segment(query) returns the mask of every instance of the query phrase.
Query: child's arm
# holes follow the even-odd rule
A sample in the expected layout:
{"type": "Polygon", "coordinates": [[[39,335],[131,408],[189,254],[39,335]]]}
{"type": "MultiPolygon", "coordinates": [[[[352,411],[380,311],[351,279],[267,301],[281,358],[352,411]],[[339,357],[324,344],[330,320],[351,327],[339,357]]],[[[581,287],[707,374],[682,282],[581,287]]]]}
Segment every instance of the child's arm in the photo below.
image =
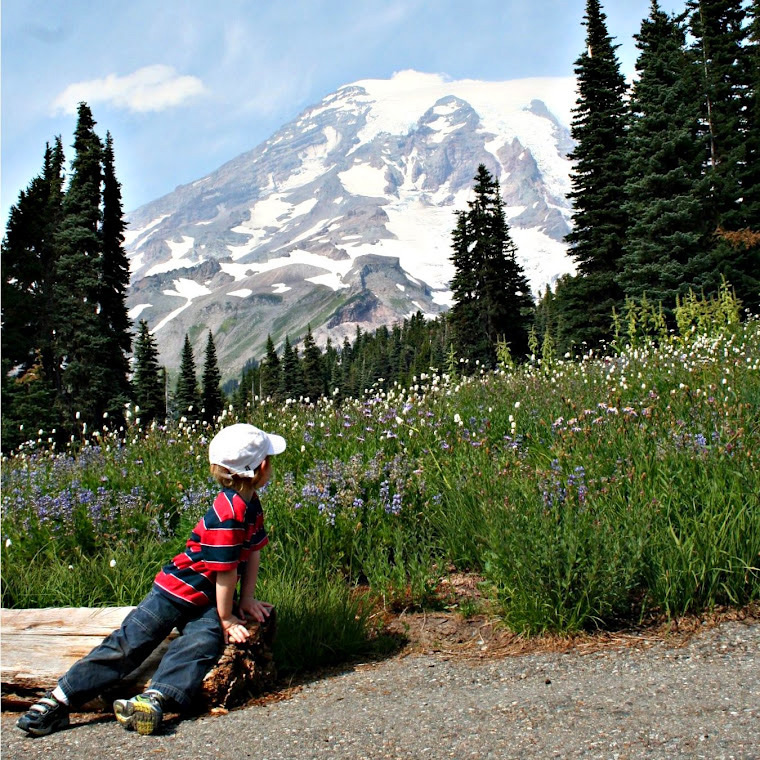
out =
{"type": "Polygon", "coordinates": [[[257,600],[255,597],[255,592],[260,562],[260,550],[253,550],[247,562],[241,584],[241,591],[239,609],[242,616],[249,616],[259,622],[263,622],[269,615],[272,608],[271,604],[257,600]]]}
{"type": "Polygon", "coordinates": [[[225,642],[232,641],[238,643],[245,641],[248,637],[249,633],[240,619],[233,614],[234,593],[237,582],[237,568],[216,572],[216,597],[217,609],[224,633],[225,642]]]}

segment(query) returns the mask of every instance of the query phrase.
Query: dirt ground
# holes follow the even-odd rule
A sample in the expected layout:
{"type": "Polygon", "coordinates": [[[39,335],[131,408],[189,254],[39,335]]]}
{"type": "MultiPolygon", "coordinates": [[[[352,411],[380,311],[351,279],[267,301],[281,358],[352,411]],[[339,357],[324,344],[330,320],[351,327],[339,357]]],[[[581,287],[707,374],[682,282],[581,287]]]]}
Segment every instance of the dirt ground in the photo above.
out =
{"type": "Polygon", "coordinates": [[[728,621],[760,621],[760,604],[756,603],[741,609],[721,609],[702,615],[693,615],[675,620],[652,619],[639,625],[616,631],[598,631],[562,636],[550,635],[528,637],[512,632],[504,626],[481,590],[483,582],[479,576],[464,574],[453,574],[442,581],[437,592],[447,601],[446,610],[438,612],[412,612],[403,610],[385,614],[384,627],[386,631],[399,637],[403,642],[404,651],[429,654],[442,654],[469,658],[484,659],[531,653],[577,650],[583,652],[598,651],[609,647],[632,646],[646,646],[665,641],[674,646],[684,645],[695,634],[728,621]],[[466,614],[475,609],[475,614],[466,614]]]}

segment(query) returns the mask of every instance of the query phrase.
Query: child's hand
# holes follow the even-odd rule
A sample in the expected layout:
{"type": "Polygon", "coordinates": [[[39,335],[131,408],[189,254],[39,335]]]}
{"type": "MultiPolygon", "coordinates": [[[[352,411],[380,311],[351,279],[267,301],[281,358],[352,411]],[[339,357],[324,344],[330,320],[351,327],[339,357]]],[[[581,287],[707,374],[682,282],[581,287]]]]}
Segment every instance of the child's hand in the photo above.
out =
{"type": "Polygon", "coordinates": [[[249,632],[241,620],[233,615],[231,615],[227,618],[220,618],[223,629],[225,643],[233,642],[236,643],[242,643],[250,636],[249,632]]]}
{"type": "Polygon", "coordinates": [[[254,599],[239,603],[239,613],[244,620],[251,618],[259,622],[263,622],[269,616],[273,606],[272,604],[254,599]]]}

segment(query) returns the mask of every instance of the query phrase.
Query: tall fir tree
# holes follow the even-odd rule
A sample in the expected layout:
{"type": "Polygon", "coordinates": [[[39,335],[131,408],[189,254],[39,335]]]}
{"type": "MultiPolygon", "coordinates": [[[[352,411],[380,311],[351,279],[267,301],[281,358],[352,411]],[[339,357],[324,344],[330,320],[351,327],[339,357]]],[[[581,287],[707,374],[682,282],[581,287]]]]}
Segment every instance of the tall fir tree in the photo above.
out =
{"type": "Polygon", "coordinates": [[[181,356],[180,371],[177,383],[174,403],[177,414],[192,419],[200,419],[201,399],[197,381],[196,368],[192,347],[188,336],[186,333],[181,356]]]}
{"type": "Polygon", "coordinates": [[[77,415],[81,422],[99,426],[104,413],[110,409],[113,392],[120,394],[121,388],[114,388],[112,371],[103,358],[109,356],[109,336],[103,332],[100,311],[102,268],[101,214],[102,144],[94,129],[95,123],[88,105],[81,103],[79,107],[71,175],[63,206],[63,218],[56,236],[57,255],[54,288],[57,321],[54,340],[56,356],[54,365],[64,417],[71,424],[77,415]]]}
{"type": "MultiPolygon", "coordinates": [[[[457,211],[456,216],[456,225],[452,233],[452,254],[451,259],[454,266],[454,275],[450,284],[453,302],[449,315],[455,351],[460,358],[469,357],[471,352],[480,356],[487,352],[487,338],[483,324],[480,318],[477,301],[477,292],[478,284],[472,249],[474,243],[470,236],[467,211],[457,211]]],[[[394,370],[397,374],[401,369],[400,365],[401,347],[399,342],[398,352],[394,357],[394,370]]]]}
{"type": "Polygon", "coordinates": [[[578,279],[570,289],[579,292],[562,305],[563,316],[571,341],[587,340],[597,342],[611,335],[611,311],[622,303],[622,294],[616,280],[627,227],[627,218],[622,204],[626,174],[625,132],[627,120],[626,85],[612,41],[599,0],[587,0],[583,24],[586,28],[586,49],[575,62],[579,97],[574,110],[571,133],[577,144],[570,157],[575,162],[572,173],[573,229],[566,237],[572,255],[577,263],[578,279]],[[573,308],[579,301],[582,305],[580,310],[573,308]]]}
{"type": "Polygon", "coordinates": [[[745,159],[746,120],[743,111],[747,107],[748,71],[743,65],[746,11],[744,0],[688,0],[687,7],[691,13],[692,55],[701,83],[701,114],[707,149],[706,159],[710,175],[711,205],[710,210],[714,227],[721,226],[731,229],[739,229],[742,225],[740,181],[738,167],[745,159]]]}
{"type": "MultiPolygon", "coordinates": [[[[452,281],[454,304],[452,311],[452,326],[457,337],[456,349],[459,355],[489,367],[495,366],[497,342],[503,339],[510,345],[513,355],[524,355],[527,349],[527,339],[533,308],[529,284],[516,258],[516,248],[510,236],[498,183],[482,163],[475,177],[474,199],[468,203],[469,211],[458,216],[456,228],[452,234],[455,275],[452,281]]],[[[420,347],[418,322],[413,320],[409,328],[415,332],[410,342],[420,347]]]]}
{"type": "Polygon", "coordinates": [[[134,357],[135,361],[132,383],[134,400],[139,409],[139,415],[141,420],[146,423],[156,419],[163,419],[166,414],[166,403],[163,373],[158,361],[158,348],[154,337],[149,330],[148,323],[144,320],[140,320],[135,345],[134,357]]]}
{"type": "Polygon", "coordinates": [[[54,410],[59,437],[64,438],[82,423],[92,430],[99,427],[107,416],[111,424],[117,426],[131,391],[128,356],[131,346],[130,324],[125,302],[129,269],[123,249],[123,225],[120,187],[114,172],[113,144],[109,136],[105,150],[95,130],[95,123],[88,105],[80,103],[74,139],[74,154],[68,186],[64,193],[64,156],[60,138],[56,138],[54,146],[47,146],[44,169],[12,209],[2,253],[3,278],[2,299],[3,318],[2,345],[4,372],[26,377],[30,385],[24,390],[25,408],[30,409],[29,398],[45,399],[39,418],[54,410]]]}
{"type": "Polygon", "coordinates": [[[61,220],[63,204],[64,156],[60,138],[56,138],[54,146],[46,145],[42,174],[34,178],[26,190],[21,192],[17,204],[11,207],[0,257],[2,272],[0,303],[2,310],[2,327],[0,331],[2,364],[2,449],[10,452],[41,429],[47,433],[60,427],[59,409],[56,403],[53,340],[56,321],[55,317],[53,285],[57,250],[54,243],[55,232],[61,220]]]}
{"type": "Polygon", "coordinates": [[[281,376],[280,393],[286,399],[298,399],[304,395],[304,386],[302,368],[299,360],[297,348],[290,343],[289,336],[286,335],[281,364],[281,376]]]}
{"type": "Polygon", "coordinates": [[[128,357],[132,347],[131,325],[126,304],[130,275],[129,261],[124,249],[124,231],[126,227],[123,217],[121,186],[115,175],[113,139],[108,131],[103,154],[103,181],[101,237],[102,243],[100,291],[99,297],[101,329],[107,339],[105,356],[101,357],[109,369],[111,390],[108,412],[111,417],[119,417],[131,390],[128,379],[129,367],[128,357]]]}
{"type": "Polygon", "coordinates": [[[705,140],[699,133],[699,91],[695,73],[685,50],[685,32],[680,22],[663,13],[657,2],[653,0],[649,17],[642,22],[640,33],[636,37],[639,54],[636,65],[638,76],[633,85],[631,101],[631,119],[627,142],[628,162],[624,210],[630,221],[618,281],[626,297],[640,299],[645,295],[652,301],[673,309],[678,295],[684,295],[692,284],[685,275],[690,261],[711,245],[713,231],[706,222],[705,206],[706,182],[704,171],[705,140]]]}
{"type": "MultiPolygon", "coordinates": [[[[692,260],[689,275],[708,293],[717,293],[723,276],[733,285],[739,298],[752,308],[760,304],[760,247],[732,244],[733,234],[759,225],[756,184],[760,178],[757,156],[760,125],[754,118],[757,80],[757,56],[752,44],[752,15],[748,15],[748,4],[742,0],[688,0],[687,7],[691,13],[692,55],[702,83],[701,120],[708,147],[705,157],[709,187],[706,217],[716,234],[712,245],[703,255],[692,260]]],[[[752,14],[757,15],[757,2],[752,2],[752,14]]]]}
{"type": "Polygon", "coordinates": [[[339,383],[340,372],[339,367],[340,356],[339,352],[334,345],[331,338],[328,336],[325,349],[324,358],[324,374],[326,385],[326,392],[331,396],[337,387],[340,394],[339,383]]]}
{"type": "Polygon", "coordinates": [[[260,368],[258,364],[255,360],[249,360],[243,368],[238,386],[233,396],[233,404],[236,410],[242,413],[254,404],[254,397],[259,394],[259,386],[260,368]]]}
{"type": "Polygon", "coordinates": [[[743,199],[743,225],[752,231],[760,234],[760,0],[753,0],[748,10],[748,19],[746,43],[743,48],[742,64],[747,71],[746,77],[747,83],[745,119],[746,123],[745,152],[746,159],[741,176],[743,199]]]}
{"type": "Polygon", "coordinates": [[[274,399],[279,397],[281,381],[281,371],[280,360],[276,351],[271,335],[267,335],[266,354],[261,366],[260,381],[260,395],[263,399],[270,398],[274,399]]]}
{"type": "Polygon", "coordinates": [[[218,366],[216,350],[211,331],[209,330],[206,348],[203,374],[202,379],[202,413],[204,421],[212,423],[220,416],[224,406],[223,394],[220,386],[221,380],[221,374],[218,366]]]}
{"type": "Polygon", "coordinates": [[[312,335],[311,325],[309,324],[304,342],[303,355],[303,373],[304,393],[314,403],[326,393],[326,381],[323,363],[323,356],[312,335]]]}
{"type": "Polygon", "coordinates": [[[26,190],[21,192],[17,204],[11,207],[0,258],[2,273],[0,304],[2,311],[2,330],[0,334],[3,361],[16,368],[16,374],[23,372],[40,361],[47,377],[52,378],[53,371],[52,338],[55,320],[53,284],[57,251],[54,240],[55,233],[61,221],[63,209],[63,172],[64,156],[60,137],[55,139],[54,146],[46,145],[42,174],[33,179],[26,190]]]}

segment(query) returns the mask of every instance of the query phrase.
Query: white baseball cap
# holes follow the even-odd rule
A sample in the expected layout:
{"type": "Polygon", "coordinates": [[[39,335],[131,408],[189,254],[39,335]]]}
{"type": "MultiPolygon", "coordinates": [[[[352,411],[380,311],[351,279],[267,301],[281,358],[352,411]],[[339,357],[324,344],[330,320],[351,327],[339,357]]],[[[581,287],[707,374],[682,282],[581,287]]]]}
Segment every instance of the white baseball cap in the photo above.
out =
{"type": "Polygon", "coordinates": [[[216,434],[209,444],[209,458],[210,464],[216,464],[224,467],[234,474],[245,477],[253,477],[256,469],[264,460],[268,456],[282,453],[286,447],[286,442],[284,438],[275,434],[269,434],[250,424],[238,423],[224,428],[216,434]]]}

